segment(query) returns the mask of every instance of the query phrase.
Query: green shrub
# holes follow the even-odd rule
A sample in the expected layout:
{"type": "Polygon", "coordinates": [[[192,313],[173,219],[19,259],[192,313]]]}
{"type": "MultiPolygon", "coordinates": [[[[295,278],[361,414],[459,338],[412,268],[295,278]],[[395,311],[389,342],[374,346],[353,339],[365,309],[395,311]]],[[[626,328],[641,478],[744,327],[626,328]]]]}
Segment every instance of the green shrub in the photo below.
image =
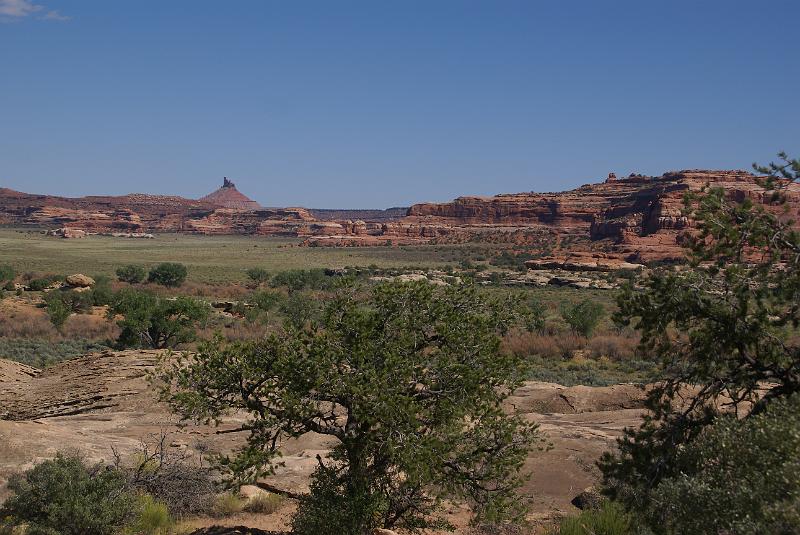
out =
{"type": "Polygon", "coordinates": [[[233,493],[224,493],[217,496],[214,500],[212,508],[212,515],[216,517],[228,517],[243,511],[246,503],[244,499],[233,493]]]}
{"type": "Polygon", "coordinates": [[[261,291],[259,292],[255,292],[249,299],[252,303],[259,311],[266,312],[275,308],[282,301],[284,296],[280,293],[268,291],[261,291]]]}
{"type": "Polygon", "coordinates": [[[251,268],[245,271],[248,277],[255,285],[259,285],[268,281],[269,279],[269,275],[268,271],[262,268],[255,267],[257,268],[251,268]]]}
{"type": "Polygon", "coordinates": [[[546,309],[540,301],[532,297],[523,308],[522,314],[526,329],[530,332],[542,332],[545,326],[545,317],[546,309]]]}
{"type": "Polygon", "coordinates": [[[56,282],[62,280],[62,277],[53,275],[31,280],[28,284],[28,288],[32,291],[42,291],[46,289],[52,285],[56,282]]]}
{"type": "Polygon", "coordinates": [[[659,533],[730,533],[741,535],[800,533],[800,395],[796,394],[791,398],[772,402],[764,412],[742,419],[724,415],[678,452],[676,474],[662,481],[654,490],[650,510],[651,525],[659,533]]]}
{"type": "Polygon", "coordinates": [[[121,332],[117,342],[120,347],[148,347],[156,349],[162,349],[193,341],[196,337],[196,328],[209,317],[210,308],[205,302],[182,296],[172,299],[159,297],[149,292],[130,289],[119,291],[110,310],[111,314],[124,316],[118,322],[121,332]]]}
{"type": "Polygon", "coordinates": [[[557,533],[559,535],[632,535],[634,531],[632,520],[620,505],[613,502],[605,502],[601,508],[584,511],[578,516],[564,518],[560,523],[557,533]]]}
{"type": "Polygon", "coordinates": [[[90,312],[93,304],[93,296],[91,291],[81,292],[73,290],[65,291],[52,291],[47,293],[44,300],[47,308],[47,313],[51,321],[56,327],[61,328],[72,313],[85,313],[90,312]]]}
{"type": "Polygon", "coordinates": [[[576,334],[580,334],[589,338],[605,312],[603,305],[587,299],[571,306],[567,305],[563,306],[561,313],[563,318],[576,334]]]}
{"type": "Polygon", "coordinates": [[[27,524],[27,535],[110,535],[116,532],[136,513],[136,499],[125,490],[125,476],[117,470],[99,465],[87,466],[79,456],[59,454],[54,459],[42,462],[23,474],[13,475],[7,484],[11,494],[0,510],[0,517],[7,516],[13,519],[13,523],[18,525],[27,524]]]}
{"type": "Polygon", "coordinates": [[[151,496],[146,494],[139,497],[138,509],[136,518],[128,527],[127,532],[138,535],[169,535],[174,524],[174,521],[166,504],[157,501],[151,496]]]}
{"type": "Polygon", "coordinates": [[[187,269],[183,264],[175,263],[163,263],[151,269],[148,275],[148,282],[162,285],[168,287],[177,287],[182,285],[187,276],[187,269]]]}
{"type": "Polygon", "coordinates": [[[278,272],[272,279],[270,283],[272,287],[285,287],[291,291],[296,291],[306,289],[324,290],[333,288],[336,282],[335,277],[326,275],[325,269],[309,269],[307,270],[297,269],[278,272]]]}
{"type": "Polygon", "coordinates": [[[62,298],[59,295],[55,294],[53,296],[45,300],[47,308],[47,314],[51,322],[56,328],[61,329],[72,312],[70,308],[62,298]]]}
{"type": "Polygon", "coordinates": [[[0,265],[0,285],[5,285],[6,283],[13,282],[16,276],[16,272],[11,266],[5,265],[0,265]]]}
{"type": "Polygon", "coordinates": [[[93,277],[96,283],[91,288],[90,293],[93,305],[98,306],[110,305],[112,303],[114,294],[111,285],[111,279],[105,275],[97,275],[93,277]]]}
{"type": "Polygon", "coordinates": [[[507,251],[503,251],[498,255],[491,259],[489,263],[495,266],[508,268],[519,271],[526,271],[527,269],[525,262],[536,257],[532,254],[523,252],[519,253],[515,253],[507,251]]]}
{"type": "Polygon", "coordinates": [[[286,320],[292,327],[301,328],[308,322],[318,318],[320,311],[320,306],[318,301],[307,295],[300,293],[293,293],[280,303],[279,310],[286,318],[286,320]]]}
{"type": "Polygon", "coordinates": [[[131,264],[121,267],[116,270],[116,274],[119,281],[134,284],[142,282],[145,279],[146,273],[145,269],[141,266],[131,264]]]}
{"type": "Polygon", "coordinates": [[[42,368],[67,359],[84,354],[108,349],[107,345],[87,340],[80,339],[66,340],[54,342],[42,339],[14,338],[8,338],[0,337],[0,355],[8,359],[35,367],[42,368]]]}

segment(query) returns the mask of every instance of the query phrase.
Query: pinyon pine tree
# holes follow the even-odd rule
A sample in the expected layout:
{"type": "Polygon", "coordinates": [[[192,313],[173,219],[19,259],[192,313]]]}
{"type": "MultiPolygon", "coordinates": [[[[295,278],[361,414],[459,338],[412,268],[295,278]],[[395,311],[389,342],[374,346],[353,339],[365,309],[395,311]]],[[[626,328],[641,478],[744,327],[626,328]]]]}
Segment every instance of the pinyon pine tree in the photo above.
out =
{"type": "Polygon", "coordinates": [[[446,525],[439,513],[444,498],[464,499],[473,506],[477,519],[498,522],[520,515],[522,500],[515,494],[524,479],[519,470],[537,437],[536,426],[504,410],[503,402],[526,376],[524,361],[500,352],[500,337],[512,322],[511,306],[482,298],[472,286],[440,289],[424,283],[378,285],[365,300],[343,291],[328,307],[317,324],[287,325],[285,333],[257,341],[207,344],[196,354],[165,361],[162,375],[165,397],[184,419],[217,422],[230,410],[244,411],[250,416],[240,430],[248,435],[245,448],[219,460],[236,482],[255,481],[275,468],[280,442],[312,431],[337,440],[329,456],[318,459],[309,494],[300,497],[294,532],[305,534],[367,535],[376,527],[417,529],[446,525]]]}
{"type": "MultiPolygon", "coordinates": [[[[608,492],[631,508],[646,513],[655,532],[682,533],[694,532],[677,517],[665,519],[661,513],[680,508],[663,500],[680,495],[667,489],[690,488],[694,482],[711,481],[711,475],[701,480],[701,471],[711,467],[692,461],[694,452],[718,451],[720,460],[730,444],[712,442],[732,435],[727,431],[713,429],[727,418],[749,418],[760,414],[778,400],[785,400],[800,390],[800,235],[793,228],[788,195],[799,196],[792,183],[800,177],[800,162],[780,153],[781,163],[755,169],[768,174],[761,202],[733,202],[722,189],[709,189],[700,195],[687,196],[686,209],[699,226],[689,245],[691,270],[661,270],[643,281],[643,291],[628,287],[619,298],[618,322],[632,325],[642,333],[641,351],[659,360],[664,378],[649,394],[647,404],[651,412],[639,429],[627,431],[617,454],[606,454],[600,464],[608,492]]],[[[715,496],[704,512],[722,532],[739,533],[735,530],[737,514],[757,518],[762,512],[719,505],[726,503],[751,503],[732,496],[738,489],[753,485],[758,474],[718,467],[716,473],[731,475],[728,484],[706,489],[706,496],[715,496]]],[[[786,474],[783,491],[764,492],[762,502],[778,495],[789,496],[800,489],[800,482],[786,474]]],[[[787,532],[772,525],[758,525],[753,533],[788,533],[800,528],[800,522],[787,532]]],[[[749,446],[769,448],[771,440],[759,440],[749,446]]],[[[767,458],[773,451],[756,452],[752,453],[767,458]]],[[[765,424],[760,433],[778,429],[765,424]]],[[[758,464],[741,461],[754,469],[758,464]]]]}

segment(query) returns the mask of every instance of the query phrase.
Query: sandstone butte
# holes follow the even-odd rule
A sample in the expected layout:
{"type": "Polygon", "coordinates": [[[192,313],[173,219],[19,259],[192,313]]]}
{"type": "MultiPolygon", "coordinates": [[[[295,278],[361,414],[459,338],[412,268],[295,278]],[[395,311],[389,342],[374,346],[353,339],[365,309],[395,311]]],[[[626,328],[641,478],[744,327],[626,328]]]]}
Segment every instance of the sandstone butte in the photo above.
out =
{"type": "MultiPolygon", "coordinates": [[[[95,196],[72,198],[28,194],[0,188],[0,224],[81,229],[88,232],[179,232],[210,234],[276,235],[304,238],[303,244],[311,246],[351,246],[481,242],[503,243],[542,249],[552,256],[544,262],[568,261],[570,257],[589,258],[603,268],[622,261],[637,262],[682,257],[681,241],[694,223],[682,214],[684,193],[699,191],[708,186],[724,188],[732,199],[741,200],[748,198],[757,204],[766,205],[771,195],[758,182],[759,177],[744,171],[685,170],[654,177],[638,175],[617,179],[612,173],[607,180],[564,192],[502,194],[490,197],[460,197],[448,203],[422,203],[411,206],[404,216],[387,216],[388,211],[362,211],[366,219],[333,219],[304,208],[263,208],[240,192],[226,178],[222,188],[198,201],[179,197],[138,194],[112,197],[95,196]]],[[[788,215],[794,217],[800,204],[800,185],[788,183],[786,194],[789,206],[788,215]]]]}

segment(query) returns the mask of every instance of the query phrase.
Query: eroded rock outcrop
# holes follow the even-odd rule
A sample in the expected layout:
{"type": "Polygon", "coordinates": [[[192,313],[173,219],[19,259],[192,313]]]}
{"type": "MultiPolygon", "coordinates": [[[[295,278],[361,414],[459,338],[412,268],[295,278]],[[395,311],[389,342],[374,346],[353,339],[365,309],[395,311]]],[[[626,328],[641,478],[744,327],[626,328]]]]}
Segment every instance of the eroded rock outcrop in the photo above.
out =
{"type": "Polygon", "coordinates": [[[151,237],[153,232],[180,232],[214,234],[272,234],[297,236],[299,226],[314,219],[307,210],[300,208],[265,209],[236,190],[228,180],[222,188],[200,200],[194,200],[181,197],[138,194],[118,196],[95,196],[72,198],[29,194],[0,188],[0,222],[8,224],[30,225],[40,227],[59,227],[48,232],[55,236],[69,238],[82,237],[92,234],[100,234],[118,237],[151,237]]]}
{"type": "Polygon", "coordinates": [[[262,207],[255,201],[238,191],[234,183],[224,176],[222,187],[208,195],[204,196],[199,200],[225,208],[241,210],[257,210],[262,207]]]}
{"type": "MultiPolygon", "coordinates": [[[[410,206],[407,216],[397,221],[383,223],[379,228],[367,226],[366,231],[319,235],[307,240],[310,245],[348,245],[390,243],[459,243],[473,241],[539,246],[547,241],[547,248],[554,251],[554,257],[539,262],[549,268],[559,264],[561,269],[584,269],[594,270],[635,269],[634,262],[683,257],[682,241],[694,224],[682,211],[685,193],[698,192],[707,187],[722,187],[733,200],[751,199],[755,204],[767,205],[771,194],[762,187],[757,176],[745,171],[684,170],[653,177],[640,175],[618,178],[612,173],[605,181],[558,193],[535,193],[503,194],[490,197],[461,197],[447,203],[423,203],[410,206]],[[577,252],[587,253],[590,258],[572,262],[566,257],[577,252]]],[[[791,213],[796,213],[800,203],[800,184],[788,184],[786,194],[791,213]]]]}
{"type": "MultiPolygon", "coordinates": [[[[67,237],[96,233],[186,232],[208,234],[276,235],[305,238],[304,246],[355,246],[482,242],[509,244],[550,251],[553,257],[543,260],[544,268],[601,270],[632,269],[628,264],[683,257],[682,242],[694,224],[683,212],[683,195],[710,187],[723,187],[731,198],[767,205],[771,193],[764,190],[756,176],[744,171],[685,170],[654,177],[634,175],[619,179],[612,173],[607,179],[566,192],[502,194],[491,197],[461,197],[447,203],[419,203],[409,208],[404,218],[396,218],[396,212],[380,211],[375,220],[368,219],[370,211],[327,211],[367,218],[332,219],[327,212],[318,220],[311,211],[301,208],[262,208],[237,190],[226,178],[222,188],[200,200],[137,194],[114,197],[85,197],[76,199],[28,194],[0,188],[0,223],[60,227],[58,234],[67,237]],[[588,259],[570,260],[577,253],[588,254],[588,259]]],[[[789,184],[786,191],[790,216],[795,216],[800,203],[800,184],[789,184]]]]}

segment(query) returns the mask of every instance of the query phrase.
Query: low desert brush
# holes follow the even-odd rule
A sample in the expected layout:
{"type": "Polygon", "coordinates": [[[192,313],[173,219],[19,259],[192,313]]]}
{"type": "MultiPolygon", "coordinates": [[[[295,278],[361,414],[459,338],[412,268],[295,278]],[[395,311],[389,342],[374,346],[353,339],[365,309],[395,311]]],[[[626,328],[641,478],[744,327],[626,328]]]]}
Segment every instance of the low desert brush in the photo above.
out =
{"type": "Polygon", "coordinates": [[[244,510],[251,513],[266,514],[271,514],[276,512],[282,504],[284,500],[282,496],[275,494],[263,492],[255,495],[249,498],[244,506],[244,510]]]}
{"type": "Polygon", "coordinates": [[[246,504],[245,500],[237,495],[232,493],[225,493],[217,496],[214,500],[212,508],[212,515],[216,517],[226,517],[234,515],[243,511],[246,504]]]}

